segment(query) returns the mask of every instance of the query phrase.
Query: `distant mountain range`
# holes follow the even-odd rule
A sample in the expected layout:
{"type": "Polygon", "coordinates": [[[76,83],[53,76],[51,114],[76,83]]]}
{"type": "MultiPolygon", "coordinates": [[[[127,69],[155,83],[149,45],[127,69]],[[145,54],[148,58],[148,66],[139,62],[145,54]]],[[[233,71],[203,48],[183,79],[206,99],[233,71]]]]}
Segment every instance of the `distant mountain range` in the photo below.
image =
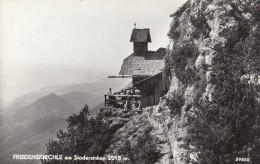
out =
{"type": "MultiPolygon", "coordinates": [[[[12,158],[12,154],[35,154],[44,152],[45,144],[47,141],[55,137],[56,132],[60,129],[65,127],[66,123],[66,119],[69,115],[73,113],[77,113],[79,110],[71,104],[55,94],[49,94],[22,108],[9,114],[6,118],[0,134],[1,141],[0,148],[0,158],[4,159],[3,163],[16,163],[12,158]]],[[[24,162],[20,160],[16,162],[18,163],[24,162]]],[[[30,161],[24,161],[25,164],[30,161]]]]}
{"type": "Polygon", "coordinates": [[[102,81],[104,82],[90,83],[86,83],[70,85],[53,86],[44,88],[35,92],[29,93],[15,100],[4,109],[0,116],[2,118],[0,124],[0,155],[1,163],[41,163],[35,160],[31,161],[21,160],[17,161],[12,159],[12,154],[43,154],[46,150],[46,141],[56,138],[56,134],[59,129],[63,129],[67,126],[66,119],[73,113],[78,113],[86,103],[90,108],[91,116],[95,116],[99,108],[103,106],[104,102],[104,93],[106,93],[109,88],[113,88],[114,91],[118,91],[128,85],[119,81],[111,82],[102,81]]]}
{"type": "MultiPolygon", "coordinates": [[[[108,80],[103,80],[98,82],[92,83],[84,83],[68,85],[59,85],[46,87],[41,89],[37,91],[28,93],[16,99],[10,103],[6,105],[5,106],[2,110],[2,112],[7,113],[11,111],[19,109],[33,102],[38,99],[51,93],[54,93],[58,95],[63,95],[67,94],[71,92],[80,92],[84,94],[91,94],[94,99],[98,98],[101,99],[101,97],[108,91],[108,87],[113,89],[113,91],[118,91],[122,88],[129,84],[129,80],[115,79],[106,79],[108,80]]],[[[96,105],[96,104],[91,101],[90,101],[88,105],[92,108],[96,105]]]]}

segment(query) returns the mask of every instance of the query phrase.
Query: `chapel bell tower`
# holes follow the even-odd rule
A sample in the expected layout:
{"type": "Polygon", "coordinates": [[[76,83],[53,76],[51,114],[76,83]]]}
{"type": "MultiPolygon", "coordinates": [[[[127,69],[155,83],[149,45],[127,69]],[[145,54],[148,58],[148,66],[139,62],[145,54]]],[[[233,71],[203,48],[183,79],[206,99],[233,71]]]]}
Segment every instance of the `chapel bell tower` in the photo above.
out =
{"type": "Polygon", "coordinates": [[[138,54],[139,55],[144,55],[148,50],[148,42],[151,42],[151,38],[149,29],[148,28],[142,29],[136,29],[136,23],[134,24],[135,26],[133,30],[132,29],[132,33],[131,37],[130,42],[133,42],[133,47],[134,53],[138,54]]]}

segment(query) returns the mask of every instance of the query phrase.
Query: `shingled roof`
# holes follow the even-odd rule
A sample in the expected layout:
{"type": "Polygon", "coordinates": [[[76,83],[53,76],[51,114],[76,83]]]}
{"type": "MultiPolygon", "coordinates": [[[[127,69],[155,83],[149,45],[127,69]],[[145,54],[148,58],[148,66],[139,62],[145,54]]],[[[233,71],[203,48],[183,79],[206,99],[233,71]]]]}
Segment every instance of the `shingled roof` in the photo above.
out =
{"type": "Polygon", "coordinates": [[[131,37],[130,42],[151,42],[151,38],[150,34],[149,29],[133,29],[131,37]]]}
{"type": "Polygon", "coordinates": [[[164,48],[160,48],[156,51],[147,51],[145,55],[139,55],[134,53],[127,57],[124,61],[121,67],[120,73],[118,74],[123,75],[137,75],[148,76],[155,75],[161,72],[164,68],[164,58],[166,53],[166,49],[164,48]]]}

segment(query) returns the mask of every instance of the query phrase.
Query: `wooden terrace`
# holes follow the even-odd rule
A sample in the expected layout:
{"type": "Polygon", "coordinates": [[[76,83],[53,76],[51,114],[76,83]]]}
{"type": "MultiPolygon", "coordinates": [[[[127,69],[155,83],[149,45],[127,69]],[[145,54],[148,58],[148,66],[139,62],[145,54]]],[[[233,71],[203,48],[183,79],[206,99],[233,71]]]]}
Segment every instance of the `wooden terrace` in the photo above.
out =
{"type": "Polygon", "coordinates": [[[107,106],[112,105],[115,107],[124,107],[126,103],[131,104],[129,105],[137,104],[139,106],[141,103],[141,97],[143,96],[139,95],[130,95],[122,94],[121,96],[121,92],[116,92],[113,94],[106,94],[104,95],[105,101],[105,107],[109,107],[107,106]]]}

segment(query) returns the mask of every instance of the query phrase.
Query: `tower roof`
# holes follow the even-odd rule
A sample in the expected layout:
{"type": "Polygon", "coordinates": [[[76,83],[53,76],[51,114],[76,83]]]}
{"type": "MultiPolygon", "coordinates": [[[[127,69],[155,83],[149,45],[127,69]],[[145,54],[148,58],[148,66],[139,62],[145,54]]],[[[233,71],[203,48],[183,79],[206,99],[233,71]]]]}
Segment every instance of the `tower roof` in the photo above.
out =
{"type": "Polygon", "coordinates": [[[150,34],[149,29],[133,29],[131,37],[130,42],[151,42],[151,38],[150,34]]]}

